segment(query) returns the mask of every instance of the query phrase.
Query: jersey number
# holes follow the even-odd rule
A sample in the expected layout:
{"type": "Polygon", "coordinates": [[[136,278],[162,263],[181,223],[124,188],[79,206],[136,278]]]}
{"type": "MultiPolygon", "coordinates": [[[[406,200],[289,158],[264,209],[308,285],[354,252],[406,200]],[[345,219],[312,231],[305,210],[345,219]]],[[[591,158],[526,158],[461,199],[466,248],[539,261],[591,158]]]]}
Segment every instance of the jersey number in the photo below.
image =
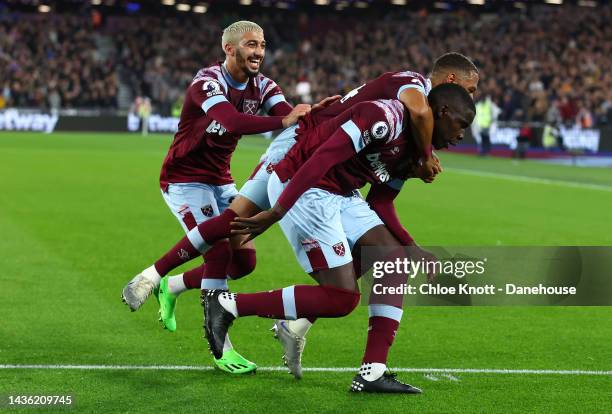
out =
{"type": "Polygon", "coordinates": [[[226,131],[226,129],[220,124],[216,121],[212,121],[209,125],[206,130],[206,132],[210,134],[214,134],[223,135],[226,131]]]}
{"type": "Polygon", "coordinates": [[[343,97],[341,98],[340,102],[343,103],[347,100],[356,95],[359,91],[359,90],[365,86],[365,84],[362,85],[352,90],[343,97]]]}

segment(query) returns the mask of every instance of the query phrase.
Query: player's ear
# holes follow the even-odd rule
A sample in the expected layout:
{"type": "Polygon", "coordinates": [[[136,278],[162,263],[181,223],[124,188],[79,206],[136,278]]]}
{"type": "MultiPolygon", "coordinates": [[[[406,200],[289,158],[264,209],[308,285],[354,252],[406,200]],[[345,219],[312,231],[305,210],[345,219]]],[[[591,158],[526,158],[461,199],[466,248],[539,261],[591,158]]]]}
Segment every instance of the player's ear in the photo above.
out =
{"type": "Polygon", "coordinates": [[[226,55],[233,56],[234,54],[234,48],[232,44],[230,43],[226,43],[224,46],[224,51],[226,55]]]}
{"type": "Polygon", "coordinates": [[[450,110],[449,106],[445,104],[440,104],[434,111],[435,117],[436,119],[440,119],[445,117],[449,115],[450,111],[450,110]]]}

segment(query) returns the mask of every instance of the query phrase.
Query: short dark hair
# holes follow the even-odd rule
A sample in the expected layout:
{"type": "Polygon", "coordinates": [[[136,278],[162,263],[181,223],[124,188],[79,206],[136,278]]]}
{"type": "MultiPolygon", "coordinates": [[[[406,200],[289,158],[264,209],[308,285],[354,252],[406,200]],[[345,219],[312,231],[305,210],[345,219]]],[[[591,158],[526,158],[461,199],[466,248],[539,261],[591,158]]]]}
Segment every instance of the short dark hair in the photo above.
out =
{"type": "Polygon", "coordinates": [[[450,83],[442,83],[432,89],[428,96],[429,105],[434,109],[442,105],[446,105],[454,112],[460,115],[469,123],[471,123],[476,113],[476,108],[473,100],[467,91],[462,87],[456,84],[450,83]]]}
{"type": "Polygon", "coordinates": [[[479,73],[477,68],[470,58],[457,52],[449,52],[440,56],[435,60],[433,65],[432,74],[435,74],[441,71],[447,72],[458,71],[467,74],[471,72],[479,73]]]}

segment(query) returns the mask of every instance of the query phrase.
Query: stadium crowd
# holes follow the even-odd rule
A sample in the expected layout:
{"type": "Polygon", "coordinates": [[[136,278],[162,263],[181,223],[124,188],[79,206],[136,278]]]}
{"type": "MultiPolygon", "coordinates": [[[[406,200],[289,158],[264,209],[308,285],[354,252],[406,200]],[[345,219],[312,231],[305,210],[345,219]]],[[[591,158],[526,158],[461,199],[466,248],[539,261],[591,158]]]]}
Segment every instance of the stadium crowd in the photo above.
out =
{"type": "MultiPolygon", "coordinates": [[[[336,93],[342,93],[388,70],[412,70],[428,73],[434,57],[446,51],[455,50],[472,57],[481,70],[480,97],[490,96],[501,111],[500,120],[578,123],[583,126],[610,123],[612,114],[612,27],[608,23],[612,17],[612,6],[606,5],[595,9],[573,6],[554,7],[548,6],[532,7],[521,13],[472,14],[464,11],[440,13],[393,12],[385,16],[312,15],[282,12],[246,16],[264,27],[268,44],[264,73],[278,82],[292,101],[312,102],[336,93]]],[[[178,101],[198,68],[222,57],[218,40],[221,29],[239,17],[207,15],[200,17],[107,17],[103,23],[86,16],[0,16],[0,106],[116,108],[118,104],[119,81],[128,86],[133,96],[144,95],[151,98],[157,111],[165,113],[178,101]],[[104,37],[113,39],[110,47],[102,48],[100,40],[104,37]]]]}

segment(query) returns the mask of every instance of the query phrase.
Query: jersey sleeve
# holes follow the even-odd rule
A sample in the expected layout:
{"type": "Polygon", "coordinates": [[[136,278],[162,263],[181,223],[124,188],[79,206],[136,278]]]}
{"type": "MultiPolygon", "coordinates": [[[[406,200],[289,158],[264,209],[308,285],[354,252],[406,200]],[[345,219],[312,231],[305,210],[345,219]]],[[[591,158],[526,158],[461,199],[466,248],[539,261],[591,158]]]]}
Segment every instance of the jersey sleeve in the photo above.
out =
{"type": "Polygon", "coordinates": [[[229,102],[225,96],[226,92],[219,81],[211,77],[207,77],[198,80],[190,85],[188,93],[192,100],[206,113],[213,107],[218,104],[224,102],[229,102]]]}
{"type": "Polygon", "coordinates": [[[260,83],[260,87],[262,99],[261,103],[262,107],[266,113],[270,113],[273,107],[278,104],[282,102],[287,102],[282,90],[274,81],[268,78],[263,78],[260,83]]]}
{"type": "Polygon", "coordinates": [[[355,153],[359,153],[367,146],[378,141],[385,141],[391,136],[391,127],[383,109],[371,102],[363,102],[356,105],[352,110],[352,114],[350,119],[342,123],[340,127],[351,140],[355,153]]]}
{"type": "Polygon", "coordinates": [[[408,89],[416,89],[424,95],[427,96],[430,90],[429,81],[421,75],[415,72],[411,72],[402,72],[396,73],[390,76],[385,83],[385,94],[387,99],[398,99],[402,92],[408,89]]]}

